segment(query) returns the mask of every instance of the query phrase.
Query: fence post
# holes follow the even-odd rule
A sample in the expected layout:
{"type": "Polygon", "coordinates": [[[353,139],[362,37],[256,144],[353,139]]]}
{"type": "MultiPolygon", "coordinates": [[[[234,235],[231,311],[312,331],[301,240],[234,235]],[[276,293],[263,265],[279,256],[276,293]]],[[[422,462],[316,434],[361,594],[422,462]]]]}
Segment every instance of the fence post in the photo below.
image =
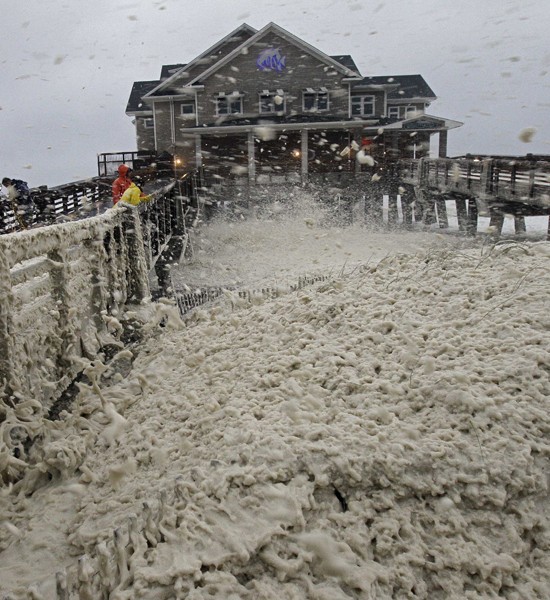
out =
{"type": "Polygon", "coordinates": [[[3,249],[0,247],[0,384],[6,396],[12,395],[13,391],[12,385],[14,378],[14,366],[12,362],[13,356],[13,325],[12,316],[13,296],[11,283],[10,266],[8,259],[3,249]]]}
{"type": "Polygon", "coordinates": [[[55,574],[56,582],[56,596],[57,600],[69,600],[69,595],[67,583],[67,576],[65,571],[60,571],[55,574]]]}
{"type": "Polygon", "coordinates": [[[127,271],[128,295],[128,300],[138,303],[150,295],[147,266],[145,252],[141,222],[139,216],[138,208],[124,207],[125,212],[123,222],[124,237],[126,241],[128,249],[128,255],[130,258],[127,271]]]}
{"type": "Polygon", "coordinates": [[[60,374],[62,375],[71,370],[71,363],[69,359],[70,349],[75,346],[76,338],[71,323],[70,312],[71,304],[69,299],[68,284],[69,276],[67,272],[67,263],[66,250],[59,239],[57,248],[49,252],[47,256],[51,262],[50,271],[50,275],[52,283],[52,297],[56,303],[59,316],[58,320],[60,327],[62,346],[59,358],[59,363],[57,366],[61,369],[60,374]]]}

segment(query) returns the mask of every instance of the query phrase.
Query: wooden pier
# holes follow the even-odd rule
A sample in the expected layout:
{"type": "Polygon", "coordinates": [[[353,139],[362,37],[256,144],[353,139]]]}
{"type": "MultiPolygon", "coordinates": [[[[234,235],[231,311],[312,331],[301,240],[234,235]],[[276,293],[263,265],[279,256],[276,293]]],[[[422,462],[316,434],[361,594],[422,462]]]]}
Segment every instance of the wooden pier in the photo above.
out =
{"type": "Polygon", "coordinates": [[[424,209],[428,221],[432,210],[436,210],[442,226],[447,222],[445,200],[451,199],[456,203],[458,224],[461,231],[473,233],[477,230],[478,215],[490,216],[490,228],[495,236],[500,236],[505,215],[513,215],[516,234],[526,233],[525,216],[550,216],[550,160],[538,160],[526,158],[487,158],[427,159],[400,161],[399,175],[397,185],[402,185],[424,209]]]}

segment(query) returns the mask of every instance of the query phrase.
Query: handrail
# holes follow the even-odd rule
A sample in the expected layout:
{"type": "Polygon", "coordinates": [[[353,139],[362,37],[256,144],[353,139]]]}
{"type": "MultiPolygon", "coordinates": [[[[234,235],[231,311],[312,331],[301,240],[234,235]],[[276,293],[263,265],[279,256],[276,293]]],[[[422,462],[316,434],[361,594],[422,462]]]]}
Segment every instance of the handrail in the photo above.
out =
{"type": "Polygon", "coordinates": [[[41,227],[0,236],[0,480],[16,481],[26,465],[27,449],[20,436],[11,437],[11,430],[26,431],[30,440],[37,434],[30,431],[27,416],[31,402],[34,415],[32,422],[38,428],[62,394],[82,371],[87,362],[94,360],[104,346],[122,346],[126,308],[140,305],[150,297],[149,272],[160,267],[159,283],[168,261],[178,259],[186,243],[189,213],[199,215],[201,208],[200,173],[191,173],[180,181],[158,181],[151,192],[152,199],[136,207],[121,203],[99,215],[76,221],[41,227]]]}
{"type": "Polygon", "coordinates": [[[550,162],[546,161],[490,159],[450,159],[446,158],[426,159],[400,161],[403,182],[444,193],[452,193],[489,200],[519,203],[544,211],[550,207],[550,162]]]}
{"type": "Polygon", "coordinates": [[[148,273],[145,266],[142,232],[138,210],[128,205],[82,221],[40,228],[0,237],[0,396],[15,404],[22,398],[35,398],[46,406],[59,395],[80,369],[82,356],[93,356],[108,336],[106,316],[118,313],[124,304],[141,302],[149,293],[148,273]]]}

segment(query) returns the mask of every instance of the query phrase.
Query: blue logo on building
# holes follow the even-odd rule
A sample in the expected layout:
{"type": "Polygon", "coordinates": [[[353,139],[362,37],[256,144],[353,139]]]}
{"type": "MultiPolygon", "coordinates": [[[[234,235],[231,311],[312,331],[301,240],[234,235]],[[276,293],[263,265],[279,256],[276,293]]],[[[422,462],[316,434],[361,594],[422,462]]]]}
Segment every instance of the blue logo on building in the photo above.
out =
{"type": "Polygon", "coordinates": [[[269,48],[262,51],[258,56],[256,63],[259,69],[263,71],[267,71],[271,70],[279,72],[286,68],[286,56],[282,57],[279,48],[269,48]]]}

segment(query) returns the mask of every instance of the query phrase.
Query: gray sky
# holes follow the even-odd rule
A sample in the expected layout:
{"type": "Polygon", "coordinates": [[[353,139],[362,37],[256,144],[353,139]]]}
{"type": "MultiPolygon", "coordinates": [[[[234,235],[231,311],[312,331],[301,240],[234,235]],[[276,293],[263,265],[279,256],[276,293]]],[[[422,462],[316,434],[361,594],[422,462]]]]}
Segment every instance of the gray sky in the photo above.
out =
{"type": "Polygon", "coordinates": [[[0,175],[25,179],[33,186],[44,184],[52,186],[97,175],[96,154],[136,149],[133,125],[124,112],[133,81],[158,79],[162,65],[189,61],[244,22],[260,30],[271,20],[327,54],[351,54],[363,75],[422,74],[437,96],[428,113],[464,122],[463,128],[449,132],[449,156],[471,153],[522,155],[528,152],[550,155],[550,2],[546,0],[351,0],[157,0],[23,0],[0,0],[3,19],[0,41],[0,126],[1,138],[0,175]],[[529,142],[520,134],[528,127],[536,131],[529,142]]]}

